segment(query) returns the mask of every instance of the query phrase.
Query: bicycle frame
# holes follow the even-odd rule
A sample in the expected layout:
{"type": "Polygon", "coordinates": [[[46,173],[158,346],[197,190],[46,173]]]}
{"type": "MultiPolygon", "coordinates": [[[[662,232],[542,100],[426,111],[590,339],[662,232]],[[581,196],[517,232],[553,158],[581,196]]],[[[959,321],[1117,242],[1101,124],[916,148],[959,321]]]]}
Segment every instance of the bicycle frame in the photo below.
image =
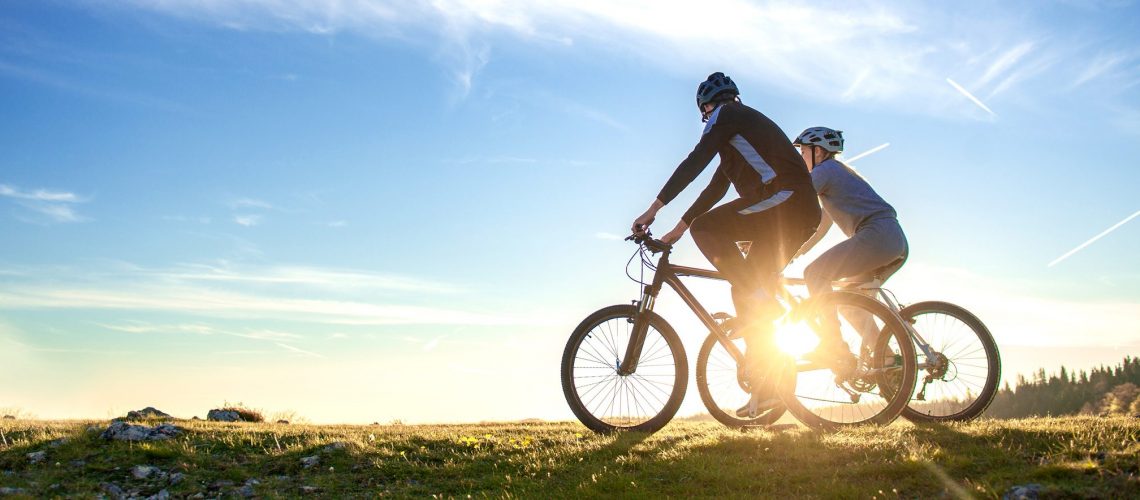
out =
{"type": "MultiPolygon", "coordinates": [[[[718,341],[740,366],[744,360],[744,355],[730,339],[727,334],[679,278],[686,277],[696,277],[719,280],[727,280],[719,271],[676,265],[669,262],[670,246],[650,246],[649,249],[661,252],[654,276],[650,284],[644,286],[640,300],[635,302],[638,308],[633,331],[625,355],[617,369],[620,375],[627,376],[635,373],[643,349],[648,327],[646,313],[651,311],[664,284],[668,284],[706,327],[716,336],[718,341]]],[[[925,356],[926,362],[918,364],[917,369],[924,369],[938,361],[940,354],[932,349],[929,344],[912,325],[901,317],[901,306],[887,290],[883,289],[881,280],[877,279],[864,282],[835,281],[832,289],[856,290],[863,295],[875,296],[879,302],[883,303],[900,322],[925,356]]],[[[780,295],[787,299],[791,296],[786,286],[804,286],[807,282],[802,278],[781,277],[780,295]]]]}
{"type": "Polygon", "coordinates": [[[624,358],[618,368],[618,373],[624,376],[631,375],[636,371],[648,328],[648,323],[645,313],[652,311],[663,284],[668,284],[706,327],[717,336],[718,341],[739,364],[743,363],[744,355],[732,341],[708,311],[700,303],[679,278],[684,277],[697,277],[709,279],[725,280],[724,276],[717,271],[684,266],[674,265],[669,262],[670,248],[660,248],[662,254],[657,265],[657,270],[650,284],[644,286],[640,300],[636,302],[638,312],[633,331],[624,358]]]}
{"type": "Polygon", "coordinates": [[[940,358],[941,354],[932,349],[929,344],[914,327],[910,322],[901,317],[902,306],[887,289],[882,288],[882,281],[878,278],[865,282],[836,282],[844,288],[863,291],[867,294],[873,294],[879,302],[883,303],[899,320],[915,343],[925,356],[926,361],[918,364],[917,369],[925,369],[940,358]]]}

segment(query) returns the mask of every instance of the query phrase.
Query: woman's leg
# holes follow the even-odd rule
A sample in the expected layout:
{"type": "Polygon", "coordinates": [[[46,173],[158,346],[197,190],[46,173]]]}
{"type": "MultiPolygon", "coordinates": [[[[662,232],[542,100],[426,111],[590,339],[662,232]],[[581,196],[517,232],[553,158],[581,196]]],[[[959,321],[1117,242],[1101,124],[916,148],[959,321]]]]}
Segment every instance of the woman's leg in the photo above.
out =
{"type": "MultiPolygon", "coordinates": [[[[861,229],[851,238],[831,248],[806,268],[804,274],[811,296],[815,297],[831,290],[831,282],[844,278],[873,279],[872,274],[881,270],[885,275],[883,279],[897,271],[905,260],[907,249],[905,237],[894,219],[880,219],[861,229]],[[881,269],[889,264],[888,269],[881,269]]],[[[872,317],[860,310],[839,310],[840,314],[860,333],[864,345],[870,345],[878,336],[879,330],[872,317]]],[[[824,319],[824,335],[832,335],[821,339],[825,350],[834,350],[842,340],[839,336],[839,317],[827,314],[824,319]]]]}

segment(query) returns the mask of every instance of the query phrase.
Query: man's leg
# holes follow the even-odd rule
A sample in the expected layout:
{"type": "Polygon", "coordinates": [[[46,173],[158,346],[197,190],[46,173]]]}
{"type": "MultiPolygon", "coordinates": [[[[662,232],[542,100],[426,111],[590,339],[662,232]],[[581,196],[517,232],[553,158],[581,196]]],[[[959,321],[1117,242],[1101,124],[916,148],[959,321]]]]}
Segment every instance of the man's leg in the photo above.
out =
{"type": "Polygon", "coordinates": [[[751,271],[735,242],[739,241],[752,240],[754,233],[749,226],[755,222],[749,216],[738,214],[739,210],[749,204],[739,199],[715,208],[695,219],[692,224],[690,230],[695,243],[709,261],[730,283],[738,318],[750,319],[752,311],[747,299],[755,294],[760,285],[758,279],[751,271]]]}
{"type": "Polygon", "coordinates": [[[755,214],[744,215],[738,212],[751,204],[742,200],[736,200],[712,210],[693,221],[690,231],[698,247],[706,257],[730,282],[738,324],[746,345],[744,370],[752,390],[751,403],[737,412],[741,417],[756,416],[779,402],[766,379],[766,368],[771,367],[765,355],[772,351],[772,321],[780,314],[779,306],[762,287],[756,264],[766,259],[751,257],[757,254],[770,255],[768,247],[772,238],[763,230],[757,231],[758,227],[765,225],[766,216],[755,214]],[[736,241],[753,241],[747,261],[741,253],[736,241]]]}

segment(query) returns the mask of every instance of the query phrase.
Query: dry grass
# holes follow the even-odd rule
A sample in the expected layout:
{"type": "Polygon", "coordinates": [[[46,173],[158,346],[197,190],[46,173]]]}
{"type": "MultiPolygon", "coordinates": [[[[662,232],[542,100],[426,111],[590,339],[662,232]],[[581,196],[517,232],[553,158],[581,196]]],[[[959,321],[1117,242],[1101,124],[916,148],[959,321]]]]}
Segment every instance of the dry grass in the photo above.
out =
{"type": "Polygon", "coordinates": [[[294,496],[315,493],[331,496],[398,496],[649,497],[915,497],[960,496],[999,497],[1013,486],[1037,483],[1043,496],[1140,497],[1140,419],[1086,417],[979,422],[954,425],[919,426],[903,423],[823,434],[801,428],[784,431],[732,431],[708,422],[675,422],[656,434],[594,435],[576,423],[511,423],[468,425],[396,425],[338,426],[178,421],[185,433],[174,440],[143,444],[102,441],[97,435],[107,422],[0,421],[0,486],[15,487],[32,496],[99,495],[108,483],[145,497],[165,490],[174,495],[230,496],[246,486],[260,496],[294,496]],[[133,479],[130,469],[138,465],[156,466],[166,478],[133,479]],[[32,465],[26,454],[44,450],[46,461],[32,465]],[[317,457],[318,464],[306,467],[302,459],[317,457]],[[181,481],[171,484],[173,474],[183,474],[181,481]]]}

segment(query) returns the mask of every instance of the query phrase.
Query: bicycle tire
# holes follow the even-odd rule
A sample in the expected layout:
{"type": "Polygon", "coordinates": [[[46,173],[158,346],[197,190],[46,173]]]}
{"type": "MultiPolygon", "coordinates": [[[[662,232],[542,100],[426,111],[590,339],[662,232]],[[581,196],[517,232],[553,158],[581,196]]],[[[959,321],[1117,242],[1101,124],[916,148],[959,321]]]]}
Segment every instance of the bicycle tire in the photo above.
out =
{"type": "MultiPolygon", "coordinates": [[[[748,403],[751,396],[747,389],[740,383],[736,362],[720,343],[716,334],[710,332],[702,344],[697,358],[695,379],[700,397],[710,415],[719,422],[728,427],[737,429],[742,428],[767,426],[777,421],[786,411],[786,407],[782,405],[762,413],[752,418],[740,418],[735,415],[735,409],[748,403]]],[[[740,346],[741,351],[744,352],[743,339],[734,339],[740,346]]]]}
{"type": "Polygon", "coordinates": [[[825,430],[855,425],[869,424],[886,425],[895,420],[907,406],[916,378],[916,363],[913,343],[898,316],[877,301],[859,294],[838,291],[819,296],[809,314],[811,319],[830,311],[843,311],[840,323],[841,332],[848,344],[860,346],[859,365],[866,370],[860,375],[844,379],[841,386],[839,379],[830,368],[800,360],[785,365],[782,373],[791,379],[778,382],[778,392],[790,412],[808,427],[825,430]],[[873,326],[878,331],[874,341],[864,345],[861,335],[849,318],[857,315],[862,321],[874,321],[873,326]]]}
{"type": "MultiPolygon", "coordinates": [[[[927,301],[910,305],[900,311],[901,318],[911,324],[932,348],[948,357],[945,370],[929,366],[920,370],[914,396],[925,389],[923,403],[913,398],[901,415],[913,422],[969,421],[981,415],[992,402],[997,392],[1000,379],[1000,355],[992,334],[976,316],[960,306],[941,301],[927,301]],[[925,376],[936,375],[931,384],[924,384],[925,376]],[[930,388],[934,387],[934,401],[929,399],[930,388]],[[977,374],[976,369],[985,369],[985,374],[977,374]]],[[[920,349],[916,349],[919,365],[925,365],[926,356],[920,349]]]]}
{"type": "Polygon", "coordinates": [[[582,321],[568,339],[561,362],[561,378],[564,395],[573,413],[585,426],[598,433],[607,433],[620,430],[654,432],[666,425],[676,413],[684,397],[687,383],[687,361],[682,343],[675,331],[662,317],[652,312],[647,312],[648,327],[641,358],[636,372],[625,377],[617,372],[617,365],[624,356],[638,310],[634,305],[615,305],[598,310],[582,321]]]}

